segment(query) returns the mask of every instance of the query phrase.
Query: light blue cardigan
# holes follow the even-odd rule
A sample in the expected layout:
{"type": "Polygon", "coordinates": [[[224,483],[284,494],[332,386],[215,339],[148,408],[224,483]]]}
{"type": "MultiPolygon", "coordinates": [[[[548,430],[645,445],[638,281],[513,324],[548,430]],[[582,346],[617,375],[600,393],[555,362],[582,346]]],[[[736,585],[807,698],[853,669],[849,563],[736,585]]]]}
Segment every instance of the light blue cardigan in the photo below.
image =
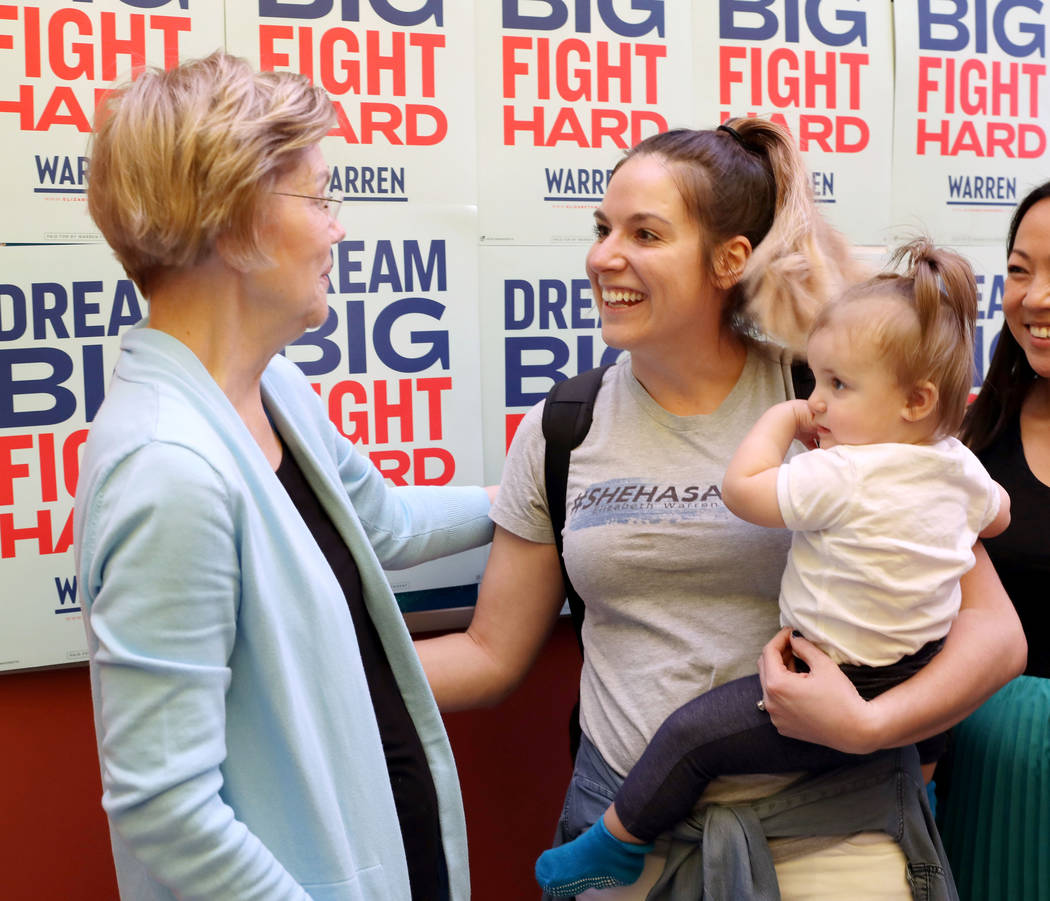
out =
{"type": "MultiPolygon", "coordinates": [[[[407,868],[381,743],[347,605],[331,570],[271,468],[223,393],[188,347],[166,334],[140,325],[126,334],[110,390],[90,433],[81,467],[74,528],[79,586],[84,609],[103,786],[121,895],[125,899],[342,899],[410,901],[407,868]]],[[[480,488],[390,488],[374,467],[328,422],[318,398],[295,366],[278,355],[263,374],[264,399],[279,432],[352,552],[361,574],[364,596],[423,744],[435,782],[453,901],[469,898],[465,826],[457,776],[443,724],[382,568],[400,568],[491,541],[487,494],[480,488]]]]}

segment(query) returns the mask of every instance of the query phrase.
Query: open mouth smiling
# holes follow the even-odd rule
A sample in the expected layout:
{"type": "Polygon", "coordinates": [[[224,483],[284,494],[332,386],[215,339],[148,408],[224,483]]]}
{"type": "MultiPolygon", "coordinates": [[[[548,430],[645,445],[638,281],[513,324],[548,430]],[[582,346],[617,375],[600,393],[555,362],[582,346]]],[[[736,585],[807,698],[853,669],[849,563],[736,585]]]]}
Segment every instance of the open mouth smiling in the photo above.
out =
{"type": "Polygon", "coordinates": [[[607,288],[602,290],[602,300],[605,305],[611,307],[620,307],[631,306],[641,302],[645,299],[645,295],[639,292],[622,289],[607,288]]]}

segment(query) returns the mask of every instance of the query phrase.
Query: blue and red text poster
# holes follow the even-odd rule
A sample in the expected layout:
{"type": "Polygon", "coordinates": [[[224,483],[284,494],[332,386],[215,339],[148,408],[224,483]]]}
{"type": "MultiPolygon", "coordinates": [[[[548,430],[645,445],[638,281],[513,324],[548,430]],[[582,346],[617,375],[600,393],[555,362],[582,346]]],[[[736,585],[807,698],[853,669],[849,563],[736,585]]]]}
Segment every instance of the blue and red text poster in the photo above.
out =
{"type": "Polygon", "coordinates": [[[604,192],[611,169],[623,151],[643,138],[672,126],[690,124],[692,106],[690,29],[691,3],[666,0],[633,0],[614,4],[605,0],[497,0],[476,3],[478,54],[479,181],[482,242],[490,243],[554,244],[590,241],[593,210],[604,192]]]}
{"type": "Polygon", "coordinates": [[[332,188],[346,194],[349,201],[382,203],[427,202],[461,204],[476,204],[473,5],[449,0],[413,0],[407,3],[377,0],[226,0],[228,49],[266,70],[289,70],[304,73],[327,92],[334,102],[339,121],[322,146],[333,173],[332,188]]]}
{"type": "Polygon", "coordinates": [[[146,65],[171,67],[183,59],[202,56],[222,46],[223,16],[221,4],[205,0],[82,0],[73,4],[56,0],[31,0],[22,3],[0,3],[0,135],[5,151],[5,164],[0,171],[0,192],[6,203],[0,240],[11,242],[57,242],[99,239],[99,235],[86,212],[87,145],[97,102],[108,87],[125,81],[146,65]]]}
{"type": "Polygon", "coordinates": [[[829,221],[858,244],[884,243],[889,224],[892,135],[892,52],[891,5],[885,0],[823,0],[819,3],[800,0],[720,0],[697,6],[694,23],[698,110],[702,125],[709,128],[730,117],[759,115],[771,118],[790,129],[809,167],[815,197],[829,221]]]}
{"type": "Polygon", "coordinates": [[[498,481],[507,447],[524,413],[543,398],[554,383],[618,357],[619,352],[608,348],[601,339],[600,320],[584,265],[586,247],[496,246],[481,248],[481,288],[482,370],[496,377],[484,379],[483,396],[485,430],[485,475],[488,482],[498,481]]]}
{"type": "Polygon", "coordinates": [[[1047,134],[1050,123],[1050,83],[1047,76],[1046,48],[1050,6],[1035,0],[916,0],[896,4],[896,112],[893,199],[895,223],[929,231],[936,240],[965,244],[1002,243],[1012,209],[1031,186],[1047,179],[1047,134]]]}
{"type": "MultiPolygon", "coordinates": [[[[478,263],[476,212],[472,207],[422,206],[408,215],[403,205],[371,208],[366,221],[352,219],[353,209],[342,213],[349,233],[334,249],[329,320],[286,349],[287,357],[298,364],[313,384],[337,429],[377,466],[392,485],[482,485],[481,394],[480,346],[477,279],[478,263]]],[[[396,592],[477,583],[486,553],[478,550],[388,575],[396,592]]]]}
{"type": "Polygon", "coordinates": [[[120,335],[141,318],[146,306],[104,244],[71,246],[0,247],[0,429],[0,601],[0,670],[71,662],[87,656],[72,549],[72,514],[82,446],[102,399],[119,349],[120,335]]]}
{"type": "Polygon", "coordinates": [[[1005,327],[1002,304],[1005,285],[1006,269],[1005,241],[995,245],[957,245],[952,248],[968,259],[974,269],[978,291],[978,315],[975,348],[975,390],[982,386],[1001,329],[1005,327]]]}

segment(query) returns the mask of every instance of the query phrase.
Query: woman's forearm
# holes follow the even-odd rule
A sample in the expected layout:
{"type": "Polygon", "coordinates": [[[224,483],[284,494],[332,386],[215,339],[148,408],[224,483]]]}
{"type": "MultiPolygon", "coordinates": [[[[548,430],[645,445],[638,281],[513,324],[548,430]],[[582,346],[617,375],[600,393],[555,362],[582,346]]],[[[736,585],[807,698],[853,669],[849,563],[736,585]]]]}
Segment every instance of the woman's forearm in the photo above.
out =
{"type": "Polygon", "coordinates": [[[479,591],[477,606],[467,631],[416,641],[416,648],[440,709],[447,712],[493,705],[506,697],[524,678],[549,635],[564,601],[564,587],[555,546],[528,541],[496,526],[493,544],[479,591]]]}
{"type": "Polygon", "coordinates": [[[962,580],[962,605],[941,652],[918,673],[871,701],[864,701],[837,665],[804,638],[792,637],[786,628],[766,646],[759,662],[766,707],[776,728],[785,736],[822,744],[848,753],[861,754],[911,743],[950,728],[978,707],[988,697],[1024,669],[1027,647],[1019,620],[980,542],[975,547],[976,565],[962,580]],[[802,659],[811,667],[808,673],[795,673],[786,664],[794,655],[802,659]]]}
{"type": "Polygon", "coordinates": [[[991,695],[1025,669],[1027,646],[1019,619],[982,546],[979,542],[975,547],[977,565],[962,579],[963,603],[940,653],[916,675],[870,702],[872,718],[872,740],[875,747],[892,747],[923,739],[951,727],[974,711],[991,695]]]}
{"type": "Polygon", "coordinates": [[[503,666],[468,630],[415,641],[415,646],[439,709],[444,713],[492,706],[505,698],[519,682],[524,673],[519,674],[503,666]]]}

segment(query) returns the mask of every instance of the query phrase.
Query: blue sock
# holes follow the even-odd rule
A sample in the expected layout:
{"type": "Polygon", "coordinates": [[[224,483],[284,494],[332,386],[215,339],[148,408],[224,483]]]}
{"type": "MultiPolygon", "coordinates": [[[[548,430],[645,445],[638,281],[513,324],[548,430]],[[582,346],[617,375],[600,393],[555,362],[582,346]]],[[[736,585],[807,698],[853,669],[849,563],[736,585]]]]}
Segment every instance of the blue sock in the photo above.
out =
{"type": "Polygon", "coordinates": [[[644,866],[644,856],[654,848],[652,844],[634,844],[621,841],[610,834],[600,818],[591,828],[572,841],[544,852],[537,861],[535,869],[537,881],[547,894],[556,897],[571,897],[590,888],[603,888],[633,884],[640,876],[644,866]]]}

